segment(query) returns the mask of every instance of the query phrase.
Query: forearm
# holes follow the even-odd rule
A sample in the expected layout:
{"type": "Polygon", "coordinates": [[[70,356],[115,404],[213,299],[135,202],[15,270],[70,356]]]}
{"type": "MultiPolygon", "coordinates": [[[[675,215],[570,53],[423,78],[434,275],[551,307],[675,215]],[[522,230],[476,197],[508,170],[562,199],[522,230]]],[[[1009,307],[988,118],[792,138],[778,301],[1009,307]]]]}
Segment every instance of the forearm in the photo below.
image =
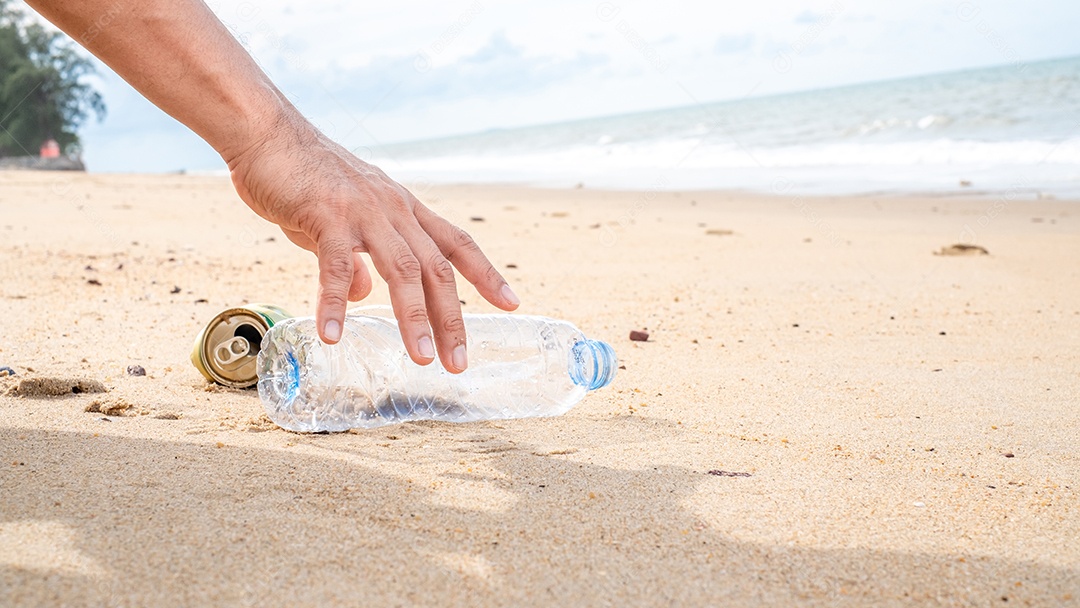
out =
{"type": "Polygon", "coordinates": [[[27,0],[28,4],[99,58],[157,106],[196,132],[229,161],[259,140],[285,117],[296,112],[242,47],[201,0],[140,0],[122,3],[117,0],[27,0]]]}

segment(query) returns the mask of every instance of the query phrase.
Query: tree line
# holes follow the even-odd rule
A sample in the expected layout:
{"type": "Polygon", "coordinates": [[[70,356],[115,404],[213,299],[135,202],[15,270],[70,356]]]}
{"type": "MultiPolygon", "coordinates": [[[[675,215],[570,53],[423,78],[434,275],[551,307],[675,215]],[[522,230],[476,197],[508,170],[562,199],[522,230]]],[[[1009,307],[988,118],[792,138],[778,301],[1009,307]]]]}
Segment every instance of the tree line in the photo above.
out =
{"type": "Polygon", "coordinates": [[[37,155],[41,145],[52,138],[66,154],[79,154],[78,128],[93,114],[100,120],[104,118],[106,109],[101,96],[84,78],[95,73],[95,67],[88,57],[80,53],[71,39],[59,32],[49,29],[8,0],[0,0],[0,157],[37,155]]]}

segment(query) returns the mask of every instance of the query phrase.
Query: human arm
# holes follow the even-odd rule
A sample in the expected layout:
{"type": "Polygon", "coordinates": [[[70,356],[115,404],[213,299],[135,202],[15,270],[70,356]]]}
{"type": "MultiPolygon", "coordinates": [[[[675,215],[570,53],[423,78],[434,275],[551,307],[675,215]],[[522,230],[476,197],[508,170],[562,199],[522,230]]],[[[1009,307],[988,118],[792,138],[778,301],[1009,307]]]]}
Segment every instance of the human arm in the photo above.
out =
{"type": "Polygon", "coordinates": [[[290,241],[317,254],[320,269],[317,323],[323,341],[334,343],[340,339],[347,301],[363,299],[370,291],[373,282],[359,253],[368,252],[377,271],[386,280],[404,344],[414,362],[430,363],[437,352],[447,370],[460,373],[467,365],[464,346],[466,339],[453,271],[455,267],[488,301],[505,310],[517,308],[518,300],[502,277],[467,234],[434,213],[381,170],[362,161],[318,131],[287,100],[203,2],[196,0],[142,0],[121,5],[112,0],[28,0],[28,4],[92,52],[147,98],[207,141],[226,161],[239,196],[259,215],[279,225],[290,241]]]}

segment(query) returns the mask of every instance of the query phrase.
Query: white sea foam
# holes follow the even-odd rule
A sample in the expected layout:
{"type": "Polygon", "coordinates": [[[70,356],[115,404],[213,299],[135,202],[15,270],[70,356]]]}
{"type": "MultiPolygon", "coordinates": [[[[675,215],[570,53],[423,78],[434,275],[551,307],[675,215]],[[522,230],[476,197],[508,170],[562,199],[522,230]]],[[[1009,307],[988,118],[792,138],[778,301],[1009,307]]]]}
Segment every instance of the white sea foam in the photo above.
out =
{"type": "Polygon", "coordinates": [[[820,91],[502,131],[390,146],[378,150],[375,160],[397,177],[430,182],[518,182],[555,186],[583,183],[600,187],[627,188],[651,187],[660,178],[667,188],[735,188],[776,190],[776,182],[793,191],[850,192],[881,190],[914,191],[964,189],[969,181],[980,190],[1012,189],[1020,182],[1033,191],[1080,196],[1080,58],[1029,65],[1024,71],[1005,67],[820,91]]]}

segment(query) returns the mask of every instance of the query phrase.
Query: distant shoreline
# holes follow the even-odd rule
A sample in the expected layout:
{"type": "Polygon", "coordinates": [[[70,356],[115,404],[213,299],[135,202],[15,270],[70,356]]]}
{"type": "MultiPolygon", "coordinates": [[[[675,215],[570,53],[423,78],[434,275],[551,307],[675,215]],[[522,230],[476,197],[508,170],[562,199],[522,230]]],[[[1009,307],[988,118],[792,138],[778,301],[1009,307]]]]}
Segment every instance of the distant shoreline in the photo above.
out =
{"type": "Polygon", "coordinates": [[[85,165],[81,159],[65,156],[54,158],[44,158],[33,156],[24,156],[20,157],[0,157],[0,170],[25,170],[48,171],[86,171],[85,165]]]}

